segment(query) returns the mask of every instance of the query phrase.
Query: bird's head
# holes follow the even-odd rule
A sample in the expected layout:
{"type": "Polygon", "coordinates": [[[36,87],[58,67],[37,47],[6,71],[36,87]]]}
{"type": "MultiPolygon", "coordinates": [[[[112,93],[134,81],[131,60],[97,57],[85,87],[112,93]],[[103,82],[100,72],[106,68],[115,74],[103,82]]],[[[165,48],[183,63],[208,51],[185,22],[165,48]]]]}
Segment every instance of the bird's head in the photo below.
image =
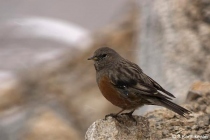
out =
{"type": "Polygon", "coordinates": [[[93,60],[94,62],[94,63],[96,70],[100,70],[104,68],[108,67],[117,60],[120,56],[116,51],[108,47],[104,47],[100,48],[95,51],[93,56],[87,59],[89,60],[93,60]]]}

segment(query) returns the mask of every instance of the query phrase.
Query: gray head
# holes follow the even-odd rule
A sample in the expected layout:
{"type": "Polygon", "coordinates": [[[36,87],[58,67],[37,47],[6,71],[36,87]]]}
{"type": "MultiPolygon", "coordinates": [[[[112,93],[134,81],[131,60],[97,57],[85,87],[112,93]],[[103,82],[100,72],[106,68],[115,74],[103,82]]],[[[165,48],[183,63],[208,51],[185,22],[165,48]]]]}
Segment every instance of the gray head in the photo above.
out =
{"type": "Polygon", "coordinates": [[[94,63],[96,70],[100,70],[106,68],[106,67],[111,65],[119,58],[121,58],[121,56],[114,50],[108,47],[104,47],[100,48],[95,51],[93,56],[87,59],[90,60],[92,60],[96,63],[94,63]]]}

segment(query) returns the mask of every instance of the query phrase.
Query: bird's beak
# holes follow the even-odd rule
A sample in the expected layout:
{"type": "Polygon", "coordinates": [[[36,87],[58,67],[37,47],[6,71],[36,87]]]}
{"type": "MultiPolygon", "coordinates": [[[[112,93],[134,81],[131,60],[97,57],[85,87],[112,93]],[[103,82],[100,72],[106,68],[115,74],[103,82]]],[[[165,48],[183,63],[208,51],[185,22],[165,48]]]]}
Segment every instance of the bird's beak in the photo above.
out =
{"type": "Polygon", "coordinates": [[[99,59],[95,56],[93,56],[87,59],[88,60],[92,60],[97,61],[99,59]]]}

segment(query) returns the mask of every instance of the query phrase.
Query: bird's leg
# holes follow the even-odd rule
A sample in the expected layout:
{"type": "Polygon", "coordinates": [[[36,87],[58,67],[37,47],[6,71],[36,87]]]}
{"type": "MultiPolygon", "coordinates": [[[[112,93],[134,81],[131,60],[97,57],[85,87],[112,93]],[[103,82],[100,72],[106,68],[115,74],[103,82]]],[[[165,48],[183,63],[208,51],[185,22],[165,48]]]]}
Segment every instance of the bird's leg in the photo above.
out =
{"type": "Polygon", "coordinates": [[[113,113],[109,114],[105,116],[105,120],[108,119],[106,118],[110,116],[116,119],[119,123],[121,123],[117,118],[118,115],[126,109],[122,109],[122,110],[115,114],[113,113]]]}
{"type": "Polygon", "coordinates": [[[132,114],[135,110],[135,109],[127,113],[122,113],[121,115],[133,116],[132,115],[132,114]]]}
{"type": "Polygon", "coordinates": [[[132,116],[134,115],[132,115],[135,110],[135,109],[130,112],[126,113],[124,113],[120,114],[122,115],[126,115],[133,121],[137,124],[137,122],[135,118],[132,116]]]}
{"type": "Polygon", "coordinates": [[[110,117],[116,118],[119,114],[125,110],[126,109],[122,109],[122,110],[115,114],[113,113],[109,114],[105,116],[105,119],[107,119],[107,117],[112,116],[110,117]]]}

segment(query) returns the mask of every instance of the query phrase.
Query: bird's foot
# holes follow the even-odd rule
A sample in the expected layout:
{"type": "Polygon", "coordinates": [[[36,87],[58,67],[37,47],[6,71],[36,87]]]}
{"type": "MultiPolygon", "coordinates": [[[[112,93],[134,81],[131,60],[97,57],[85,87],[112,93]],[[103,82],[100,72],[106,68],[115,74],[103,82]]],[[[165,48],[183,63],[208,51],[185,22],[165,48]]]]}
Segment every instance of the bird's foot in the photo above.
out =
{"type": "Polygon", "coordinates": [[[106,121],[109,116],[113,118],[119,122],[120,123],[122,123],[122,121],[121,121],[117,118],[118,116],[118,114],[110,113],[112,114],[109,114],[105,116],[105,119],[106,121]]]}
{"type": "Polygon", "coordinates": [[[110,115],[110,117],[115,118],[117,117],[117,115],[113,113],[109,114],[105,116],[105,121],[110,115]]]}
{"type": "Polygon", "coordinates": [[[137,125],[137,121],[136,120],[133,116],[132,113],[134,112],[131,112],[127,113],[123,113],[120,115],[125,115],[129,117],[134,123],[135,121],[136,126],[137,125]]]}

